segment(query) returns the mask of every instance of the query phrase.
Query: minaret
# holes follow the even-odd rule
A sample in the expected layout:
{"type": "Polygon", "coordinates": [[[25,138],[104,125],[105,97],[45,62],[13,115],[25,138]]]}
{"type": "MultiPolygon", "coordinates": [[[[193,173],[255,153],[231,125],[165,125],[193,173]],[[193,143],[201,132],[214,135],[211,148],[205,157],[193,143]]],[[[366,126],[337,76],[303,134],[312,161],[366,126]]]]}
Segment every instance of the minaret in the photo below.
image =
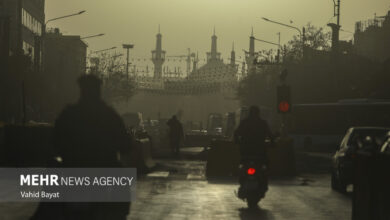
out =
{"type": "Polygon", "coordinates": [[[255,53],[255,39],[253,31],[253,27],[252,26],[252,30],[250,38],[249,53],[251,57],[254,57],[255,53]]]}
{"type": "Polygon", "coordinates": [[[162,68],[163,64],[165,61],[165,54],[166,52],[162,50],[162,36],[160,32],[160,26],[159,24],[158,33],[156,36],[156,49],[152,51],[152,60],[154,64],[154,78],[159,79],[163,78],[162,77],[162,68]]]}
{"type": "Polygon", "coordinates": [[[249,48],[249,52],[246,53],[246,57],[247,69],[248,73],[251,73],[255,71],[255,67],[254,62],[256,58],[255,55],[255,39],[253,31],[253,27],[252,26],[252,30],[250,38],[249,48]]]}
{"type": "Polygon", "coordinates": [[[208,60],[207,58],[208,62],[212,61],[216,61],[220,60],[220,53],[217,52],[217,37],[215,33],[215,28],[214,26],[213,37],[212,35],[211,51],[208,53],[207,54],[208,60]]]}
{"type": "Polygon", "coordinates": [[[235,65],[235,53],[234,46],[234,42],[233,42],[231,54],[230,65],[233,67],[235,67],[236,63],[235,65]]]}
{"type": "Polygon", "coordinates": [[[214,27],[212,39],[211,50],[211,59],[214,59],[215,61],[217,54],[217,36],[215,34],[215,27],[214,27]]]}

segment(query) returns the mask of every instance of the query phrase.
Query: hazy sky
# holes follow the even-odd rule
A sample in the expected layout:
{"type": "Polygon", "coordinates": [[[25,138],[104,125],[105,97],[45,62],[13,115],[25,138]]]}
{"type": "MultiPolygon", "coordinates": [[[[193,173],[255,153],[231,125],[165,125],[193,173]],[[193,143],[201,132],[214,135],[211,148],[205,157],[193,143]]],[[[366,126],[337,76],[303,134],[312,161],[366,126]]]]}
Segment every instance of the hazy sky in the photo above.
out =
{"type": "MultiPolygon", "coordinates": [[[[210,49],[212,30],[215,25],[218,38],[218,48],[225,60],[229,57],[233,41],[235,41],[237,56],[242,56],[242,49],[248,49],[249,43],[248,37],[253,26],[256,37],[270,41],[277,42],[277,32],[281,32],[281,42],[286,43],[297,31],[263,21],[260,17],[265,17],[282,22],[289,23],[291,19],[296,26],[302,27],[306,23],[310,22],[317,26],[325,27],[329,21],[335,21],[333,17],[333,0],[328,0],[46,0],[46,19],[56,17],[83,10],[87,10],[86,14],[49,23],[48,27],[59,27],[64,34],[84,36],[103,33],[107,36],[87,40],[90,50],[97,50],[117,46],[117,53],[122,52],[121,43],[134,43],[135,47],[130,54],[138,58],[151,58],[150,52],[155,46],[155,36],[160,23],[163,37],[163,47],[169,55],[175,55],[186,54],[187,48],[191,48],[192,51],[199,51],[199,55],[203,58],[210,49]]],[[[343,29],[354,32],[354,25],[356,21],[373,18],[375,13],[379,16],[387,14],[390,4],[390,0],[341,0],[341,24],[343,29]]],[[[274,46],[256,42],[256,50],[275,48],[274,46]]],[[[353,34],[347,33],[341,33],[341,39],[351,39],[353,34]]]]}

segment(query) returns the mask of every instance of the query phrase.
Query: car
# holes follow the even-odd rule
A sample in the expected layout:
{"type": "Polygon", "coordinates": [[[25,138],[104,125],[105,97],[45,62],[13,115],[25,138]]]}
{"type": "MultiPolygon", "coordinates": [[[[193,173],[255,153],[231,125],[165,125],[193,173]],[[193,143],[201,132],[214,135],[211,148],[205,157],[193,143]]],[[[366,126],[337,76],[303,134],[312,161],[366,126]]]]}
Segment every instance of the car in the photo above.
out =
{"type": "Polygon", "coordinates": [[[332,189],[341,192],[346,192],[347,186],[353,184],[354,162],[358,150],[361,150],[373,152],[375,151],[379,152],[380,148],[383,144],[390,129],[383,127],[350,127],[347,131],[341,143],[333,157],[332,163],[331,180],[331,185],[332,189]]]}
{"type": "Polygon", "coordinates": [[[381,150],[380,150],[382,154],[390,156],[390,132],[388,132],[384,142],[382,146],[381,145],[381,150]]]}

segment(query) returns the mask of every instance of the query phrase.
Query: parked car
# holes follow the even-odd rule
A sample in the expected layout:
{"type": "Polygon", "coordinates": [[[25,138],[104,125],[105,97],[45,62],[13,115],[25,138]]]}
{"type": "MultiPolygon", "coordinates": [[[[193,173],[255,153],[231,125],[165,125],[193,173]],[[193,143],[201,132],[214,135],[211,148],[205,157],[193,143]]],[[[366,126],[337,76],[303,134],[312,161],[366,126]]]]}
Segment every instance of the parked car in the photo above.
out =
{"type": "Polygon", "coordinates": [[[388,132],[384,142],[382,146],[381,147],[381,153],[387,155],[389,155],[390,157],[390,132],[388,132]]]}
{"type": "Polygon", "coordinates": [[[381,147],[386,139],[386,135],[390,130],[389,128],[379,127],[353,127],[349,128],[340,145],[333,157],[332,165],[331,180],[331,188],[340,192],[346,192],[347,185],[353,184],[354,160],[356,158],[356,154],[358,150],[362,150],[372,152],[379,152],[381,147]]]}

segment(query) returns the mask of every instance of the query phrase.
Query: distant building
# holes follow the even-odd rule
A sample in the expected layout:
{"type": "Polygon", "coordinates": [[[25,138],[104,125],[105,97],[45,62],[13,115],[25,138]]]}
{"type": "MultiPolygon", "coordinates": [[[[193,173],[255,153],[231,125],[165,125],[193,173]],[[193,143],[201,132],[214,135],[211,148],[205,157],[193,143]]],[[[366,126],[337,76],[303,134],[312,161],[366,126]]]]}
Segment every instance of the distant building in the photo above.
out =
{"type": "MultiPolygon", "coordinates": [[[[238,85],[238,79],[237,77],[238,67],[235,63],[235,52],[233,47],[229,63],[224,63],[220,53],[217,49],[217,38],[215,31],[211,38],[211,50],[207,54],[207,63],[203,65],[198,65],[199,60],[197,54],[189,52],[188,55],[168,56],[166,57],[174,57],[187,58],[187,71],[189,74],[182,78],[180,69],[175,68],[175,72],[164,71],[162,77],[160,74],[160,69],[163,62],[164,52],[161,47],[161,35],[157,34],[157,45],[152,58],[155,64],[155,77],[142,77],[135,80],[137,91],[128,103],[114,103],[119,112],[142,112],[145,118],[169,118],[174,114],[180,114],[182,122],[194,122],[206,125],[210,112],[222,114],[236,111],[240,105],[239,101],[236,97],[236,89],[238,85]],[[191,72],[190,69],[191,60],[194,62],[193,67],[191,72]]],[[[167,66],[163,69],[167,70],[167,66]]]]}
{"type": "MultiPolygon", "coordinates": [[[[38,67],[41,62],[41,41],[44,30],[45,16],[44,10],[45,0],[0,0],[0,17],[4,23],[7,19],[9,22],[8,27],[9,35],[9,45],[5,48],[9,49],[9,55],[18,54],[25,54],[30,55],[34,62],[38,67]]],[[[3,33],[7,30],[3,29],[3,33]]]]}
{"type": "Polygon", "coordinates": [[[390,10],[386,16],[376,17],[372,20],[364,21],[357,22],[355,27],[354,46],[355,53],[369,58],[373,60],[382,62],[390,58],[390,10]]]}
{"type": "Polygon", "coordinates": [[[54,29],[54,31],[48,32],[45,37],[44,55],[45,61],[44,68],[45,66],[45,71],[54,74],[59,74],[62,72],[66,75],[75,75],[80,76],[86,72],[86,64],[87,44],[83,42],[79,36],[62,35],[58,29],[54,29]]]}
{"type": "Polygon", "coordinates": [[[221,54],[218,52],[217,51],[217,37],[215,33],[215,27],[214,30],[212,38],[211,47],[211,51],[207,53],[207,63],[221,63],[223,62],[221,58],[221,54]]]}
{"type": "Polygon", "coordinates": [[[192,85],[191,88],[195,93],[210,92],[224,92],[228,91],[230,92],[236,87],[238,82],[237,77],[238,66],[234,64],[235,60],[235,52],[233,47],[231,55],[231,59],[230,64],[225,64],[221,58],[221,54],[217,51],[217,37],[214,30],[212,38],[211,51],[207,53],[207,63],[199,68],[193,71],[189,76],[187,80],[188,84],[192,85]]]}
{"type": "Polygon", "coordinates": [[[58,92],[65,99],[65,103],[72,101],[78,96],[77,78],[86,73],[86,65],[87,45],[81,40],[80,36],[74,36],[62,35],[58,29],[54,29],[53,31],[49,31],[45,36],[44,53],[44,71],[52,86],[54,91],[58,92]]]}

